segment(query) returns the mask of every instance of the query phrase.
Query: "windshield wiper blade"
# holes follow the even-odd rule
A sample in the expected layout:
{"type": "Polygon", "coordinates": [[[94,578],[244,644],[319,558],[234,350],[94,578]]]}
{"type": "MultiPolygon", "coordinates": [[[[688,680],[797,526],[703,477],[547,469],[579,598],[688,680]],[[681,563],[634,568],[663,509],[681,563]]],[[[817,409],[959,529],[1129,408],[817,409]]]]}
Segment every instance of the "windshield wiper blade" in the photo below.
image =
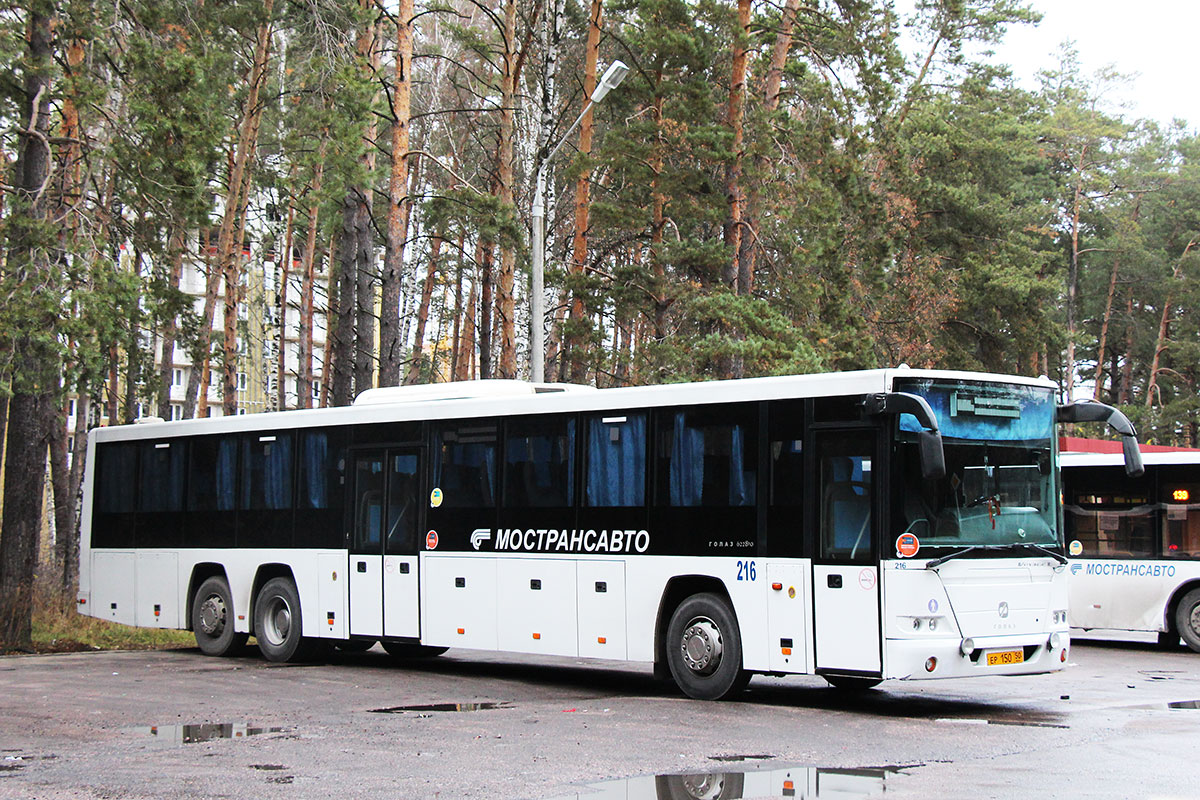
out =
{"type": "Polygon", "coordinates": [[[1051,558],[1061,564],[1067,564],[1068,560],[1065,556],[1049,549],[1033,543],[1018,542],[1005,546],[1012,548],[1022,548],[1029,549],[1051,558]]]}
{"type": "Polygon", "coordinates": [[[929,562],[925,565],[925,569],[931,569],[949,561],[975,551],[1000,551],[1018,549],[1029,549],[1051,558],[1062,564],[1068,563],[1065,556],[1048,549],[1032,543],[1015,542],[1008,544],[980,545],[972,545],[929,562]]]}

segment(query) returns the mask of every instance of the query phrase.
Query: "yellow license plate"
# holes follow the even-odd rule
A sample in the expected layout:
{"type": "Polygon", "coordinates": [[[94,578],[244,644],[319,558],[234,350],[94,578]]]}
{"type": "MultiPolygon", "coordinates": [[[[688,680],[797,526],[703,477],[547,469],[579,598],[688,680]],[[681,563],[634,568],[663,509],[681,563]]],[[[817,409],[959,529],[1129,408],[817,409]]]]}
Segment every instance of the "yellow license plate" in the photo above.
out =
{"type": "Polygon", "coordinates": [[[986,654],[986,662],[988,666],[1012,665],[1022,663],[1024,659],[1023,650],[1014,650],[990,652],[986,654]]]}

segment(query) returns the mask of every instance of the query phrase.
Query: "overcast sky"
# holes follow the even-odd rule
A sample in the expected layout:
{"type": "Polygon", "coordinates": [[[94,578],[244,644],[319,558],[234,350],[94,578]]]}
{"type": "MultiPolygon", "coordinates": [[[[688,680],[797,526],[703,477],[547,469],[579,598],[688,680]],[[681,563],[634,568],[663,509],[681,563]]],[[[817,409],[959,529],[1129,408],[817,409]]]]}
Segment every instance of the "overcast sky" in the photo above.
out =
{"type": "MultiPolygon", "coordinates": [[[[1035,88],[1037,71],[1056,65],[1058,45],[1067,39],[1073,39],[1086,75],[1111,64],[1134,79],[1113,98],[1113,106],[1124,105],[1123,114],[1130,120],[1144,116],[1165,123],[1176,117],[1186,120],[1190,129],[1200,128],[1200,74],[1200,3],[1196,0],[1035,0],[1030,4],[1044,15],[1039,26],[1012,26],[995,56],[1011,65],[1022,85],[1035,88]]],[[[898,11],[909,3],[897,0],[898,11]]]]}

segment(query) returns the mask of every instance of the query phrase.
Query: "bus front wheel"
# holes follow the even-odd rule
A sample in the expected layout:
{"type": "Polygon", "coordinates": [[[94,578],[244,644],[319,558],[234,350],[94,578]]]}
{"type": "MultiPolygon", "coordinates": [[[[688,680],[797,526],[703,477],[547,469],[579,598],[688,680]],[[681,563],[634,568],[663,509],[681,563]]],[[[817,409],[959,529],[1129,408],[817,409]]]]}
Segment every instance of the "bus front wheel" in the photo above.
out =
{"type": "Polygon", "coordinates": [[[674,681],[686,695],[695,699],[711,700],[722,699],[743,690],[751,676],[742,666],[742,648],[735,616],[727,601],[716,594],[702,593],[688,597],[674,611],[667,630],[667,661],[674,681]]]}
{"type": "Polygon", "coordinates": [[[238,651],[245,645],[248,635],[234,631],[234,610],[230,588],[224,577],[212,576],[202,582],[193,599],[191,615],[191,624],[197,644],[202,652],[211,656],[228,656],[238,651]]]}
{"type": "Polygon", "coordinates": [[[275,662],[294,662],[315,659],[330,648],[330,641],[302,636],[301,606],[298,593],[293,582],[287,578],[273,578],[265,583],[258,593],[254,607],[255,635],[260,650],[267,660],[275,662]]]}
{"type": "Polygon", "coordinates": [[[1193,589],[1183,597],[1176,611],[1176,627],[1179,633],[1189,648],[1196,652],[1200,652],[1200,589],[1193,589]]]}

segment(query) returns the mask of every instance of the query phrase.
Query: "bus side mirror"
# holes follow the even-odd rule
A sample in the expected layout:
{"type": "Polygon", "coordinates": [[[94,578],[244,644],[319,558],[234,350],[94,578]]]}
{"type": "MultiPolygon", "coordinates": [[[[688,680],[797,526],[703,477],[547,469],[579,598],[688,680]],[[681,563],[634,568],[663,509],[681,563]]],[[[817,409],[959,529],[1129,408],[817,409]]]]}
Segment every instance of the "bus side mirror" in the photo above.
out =
{"type": "Polygon", "coordinates": [[[920,431],[918,435],[918,441],[920,461],[922,476],[925,480],[938,480],[945,477],[946,471],[942,438],[938,432],[920,431]]]}
{"type": "Polygon", "coordinates": [[[1144,474],[1144,467],[1138,445],[1136,430],[1133,424],[1121,411],[1108,405],[1093,401],[1080,401],[1056,408],[1056,422],[1061,423],[1090,422],[1104,422],[1121,436],[1126,472],[1129,477],[1139,477],[1144,474]]]}

